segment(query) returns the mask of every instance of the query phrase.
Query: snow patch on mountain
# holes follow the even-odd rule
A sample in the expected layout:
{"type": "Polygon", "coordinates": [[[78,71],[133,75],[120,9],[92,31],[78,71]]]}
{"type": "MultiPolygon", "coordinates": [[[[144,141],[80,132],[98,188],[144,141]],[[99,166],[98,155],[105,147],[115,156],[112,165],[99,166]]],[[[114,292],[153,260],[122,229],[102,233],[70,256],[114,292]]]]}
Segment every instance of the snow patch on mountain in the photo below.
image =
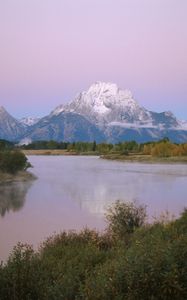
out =
{"type": "Polygon", "coordinates": [[[60,105],[58,106],[52,111],[50,115],[52,116],[53,115],[57,115],[65,111],[64,105],[60,105]]]}
{"type": "Polygon", "coordinates": [[[150,128],[148,129],[154,128],[158,128],[158,126],[154,125],[151,123],[147,123],[141,124],[136,122],[132,123],[115,122],[114,122],[111,122],[107,125],[110,126],[119,126],[125,128],[150,128]]]}
{"type": "Polygon", "coordinates": [[[179,122],[179,125],[177,129],[182,130],[187,130],[187,121],[186,120],[177,121],[179,122]]]}
{"type": "Polygon", "coordinates": [[[21,119],[20,122],[22,124],[27,126],[31,126],[36,124],[40,119],[39,117],[25,117],[21,119]]]}

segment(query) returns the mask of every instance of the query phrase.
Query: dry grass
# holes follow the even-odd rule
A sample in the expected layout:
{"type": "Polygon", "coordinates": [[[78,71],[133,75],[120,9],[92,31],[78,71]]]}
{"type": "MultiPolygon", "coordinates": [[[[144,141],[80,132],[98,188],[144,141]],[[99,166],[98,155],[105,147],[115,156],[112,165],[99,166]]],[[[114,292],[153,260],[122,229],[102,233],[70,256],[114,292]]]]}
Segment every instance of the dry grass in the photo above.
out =
{"type": "Polygon", "coordinates": [[[66,151],[68,150],[56,149],[43,149],[39,150],[22,150],[22,152],[26,155],[77,155],[77,153],[76,152],[66,151]]]}

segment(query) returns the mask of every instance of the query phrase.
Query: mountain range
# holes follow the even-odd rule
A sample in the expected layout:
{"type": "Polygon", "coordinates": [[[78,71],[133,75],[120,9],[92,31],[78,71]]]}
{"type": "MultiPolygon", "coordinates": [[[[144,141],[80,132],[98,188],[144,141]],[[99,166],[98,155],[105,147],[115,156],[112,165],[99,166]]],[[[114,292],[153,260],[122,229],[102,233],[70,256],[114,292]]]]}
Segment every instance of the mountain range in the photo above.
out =
{"type": "Polygon", "coordinates": [[[89,89],[78,94],[73,101],[67,104],[58,106],[48,115],[40,119],[31,117],[18,120],[13,117],[2,107],[0,107],[0,138],[12,141],[32,141],[36,140],[77,141],[93,141],[100,142],[105,141],[115,143],[127,140],[135,140],[138,142],[143,142],[157,140],[167,137],[174,142],[187,142],[187,122],[179,120],[169,111],[159,113],[150,111],[139,105],[129,90],[123,90],[113,83],[97,82],[91,85],[89,89]]]}

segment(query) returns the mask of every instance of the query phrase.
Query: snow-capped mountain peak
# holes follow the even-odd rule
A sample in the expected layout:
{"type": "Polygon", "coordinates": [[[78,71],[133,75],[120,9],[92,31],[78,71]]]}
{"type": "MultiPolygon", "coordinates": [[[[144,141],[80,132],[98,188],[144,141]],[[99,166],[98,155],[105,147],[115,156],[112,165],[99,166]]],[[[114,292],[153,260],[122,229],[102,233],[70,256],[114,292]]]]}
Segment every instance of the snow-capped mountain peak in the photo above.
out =
{"type": "Polygon", "coordinates": [[[132,93],[128,90],[123,90],[119,89],[117,85],[113,83],[97,82],[90,86],[90,87],[87,92],[84,92],[81,94],[87,104],[93,106],[93,108],[97,113],[101,113],[101,114],[109,112],[108,109],[110,109],[115,105],[135,105],[135,101],[133,98],[132,93]]]}
{"type": "Polygon", "coordinates": [[[116,95],[118,92],[118,86],[114,83],[107,83],[98,81],[96,82],[90,86],[87,92],[85,93],[90,94],[94,94],[99,97],[101,94],[116,95]]]}
{"type": "Polygon", "coordinates": [[[132,110],[139,105],[137,103],[133,98],[131,91],[127,90],[123,90],[119,89],[117,85],[113,83],[107,83],[98,81],[91,85],[87,91],[84,91],[77,95],[73,101],[66,105],[59,105],[56,109],[52,111],[52,115],[57,115],[63,112],[69,111],[79,113],[85,115],[95,115],[94,119],[100,118],[112,111],[114,107],[121,106],[127,107],[128,106],[130,110],[132,110]]]}
{"type": "Polygon", "coordinates": [[[67,105],[58,107],[53,113],[58,113],[64,111],[66,112],[69,111],[78,113],[84,116],[88,119],[96,124],[101,127],[111,122],[125,122],[130,123],[134,121],[143,122],[143,121],[147,122],[147,120],[151,121],[150,114],[134,100],[131,92],[127,89],[123,90],[119,88],[116,84],[112,83],[98,82],[93,83],[86,92],[85,90],[77,96],[75,98],[72,102],[67,105]]]}
{"type": "Polygon", "coordinates": [[[106,107],[110,102],[115,102],[116,105],[116,101],[118,102],[122,101],[121,102],[128,100],[133,100],[134,102],[133,97],[131,91],[127,90],[122,90],[114,83],[97,82],[93,84],[92,84],[88,90],[88,91],[81,93],[82,95],[87,96],[87,99],[85,99],[89,102],[90,100],[92,103],[93,104],[97,103],[97,105],[102,105],[103,103],[106,107]]]}
{"type": "Polygon", "coordinates": [[[173,113],[169,111],[160,113],[155,113],[147,110],[143,107],[139,105],[137,101],[133,97],[131,91],[127,89],[122,89],[118,87],[115,83],[106,82],[102,82],[98,81],[93,84],[89,87],[87,91],[84,91],[78,94],[73,101],[68,104],[59,106],[50,114],[55,115],[69,112],[78,114],[84,116],[88,120],[93,123],[97,125],[101,129],[107,126],[116,126],[136,128],[157,128],[161,129],[168,128],[183,128],[187,126],[179,122],[173,114],[173,113]]]}

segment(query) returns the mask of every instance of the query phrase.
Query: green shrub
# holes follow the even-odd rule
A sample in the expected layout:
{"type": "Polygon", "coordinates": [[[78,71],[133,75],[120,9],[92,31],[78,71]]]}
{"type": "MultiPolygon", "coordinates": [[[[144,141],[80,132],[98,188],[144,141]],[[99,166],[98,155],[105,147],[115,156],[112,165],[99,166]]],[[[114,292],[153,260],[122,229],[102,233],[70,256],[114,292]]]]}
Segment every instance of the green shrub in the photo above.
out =
{"type": "Polygon", "coordinates": [[[0,299],[23,300],[39,299],[38,295],[40,294],[39,286],[40,276],[40,272],[39,263],[32,247],[28,245],[19,243],[16,247],[14,247],[13,251],[8,260],[5,266],[1,268],[0,273],[0,299]]]}
{"type": "Polygon", "coordinates": [[[13,174],[19,171],[25,170],[31,166],[27,159],[27,158],[23,153],[19,151],[14,150],[12,151],[1,151],[0,154],[0,171],[2,172],[11,173],[13,174]]]}
{"type": "Polygon", "coordinates": [[[105,261],[109,254],[109,252],[101,247],[100,239],[101,239],[100,235],[94,231],[86,229],[79,233],[71,232],[68,233],[64,232],[47,240],[41,248],[40,251],[42,263],[41,266],[45,272],[42,273],[47,274],[48,281],[46,285],[46,288],[49,299],[66,299],[68,300],[79,299],[81,286],[84,285],[85,279],[89,273],[96,265],[101,264],[105,261]]]}

